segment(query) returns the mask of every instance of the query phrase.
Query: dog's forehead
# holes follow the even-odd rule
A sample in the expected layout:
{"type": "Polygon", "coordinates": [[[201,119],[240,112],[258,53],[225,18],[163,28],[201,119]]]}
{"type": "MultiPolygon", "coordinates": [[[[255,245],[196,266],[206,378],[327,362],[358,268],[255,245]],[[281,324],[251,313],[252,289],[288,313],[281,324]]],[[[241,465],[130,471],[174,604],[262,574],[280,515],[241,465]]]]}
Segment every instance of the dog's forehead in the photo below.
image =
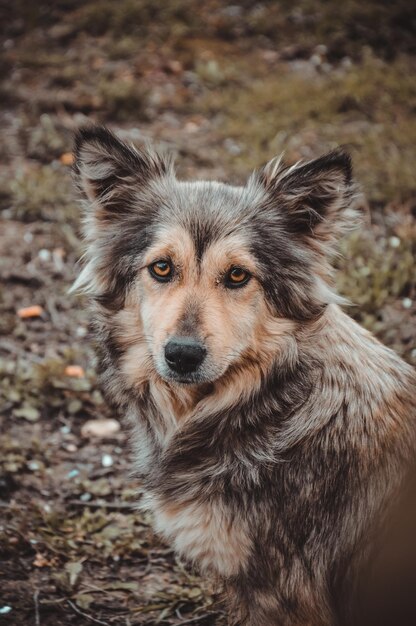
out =
{"type": "Polygon", "coordinates": [[[186,231],[193,240],[197,255],[200,259],[208,247],[219,239],[224,240],[227,236],[244,232],[247,218],[254,208],[262,199],[259,191],[245,187],[239,187],[213,181],[198,181],[192,182],[176,181],[175,185],[169,189],[159,215],[160,222],[165,226],[168,224],[178,226],[186,231]]]}
{"type": "Polygon", "coordinates": [[[198,217],[204,216],[208,219],[213,217],[226,219],[234,216],[243,210],[250,204],[250,198],[246,187],[231,185],[214,181],[176,181],[176,183],[172,188],[169,200],[170,207],[181,216],[194,217],[195,213],[198,217]]]}

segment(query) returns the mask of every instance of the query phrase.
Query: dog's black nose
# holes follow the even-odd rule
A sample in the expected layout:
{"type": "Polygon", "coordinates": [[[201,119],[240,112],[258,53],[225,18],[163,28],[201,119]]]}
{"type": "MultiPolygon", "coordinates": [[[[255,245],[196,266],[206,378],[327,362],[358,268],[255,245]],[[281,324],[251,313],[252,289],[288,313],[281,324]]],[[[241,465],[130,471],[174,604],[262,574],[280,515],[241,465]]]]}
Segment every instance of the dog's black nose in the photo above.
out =
{"type": "Polygon", "coordinates": [[[206,350],[203,345],[191,338],[183,337],[170,340],[165,347],[165,358],[167,363],[172,370],[179,374],[189,374],[195,372],[206,356],[206,350]]]}

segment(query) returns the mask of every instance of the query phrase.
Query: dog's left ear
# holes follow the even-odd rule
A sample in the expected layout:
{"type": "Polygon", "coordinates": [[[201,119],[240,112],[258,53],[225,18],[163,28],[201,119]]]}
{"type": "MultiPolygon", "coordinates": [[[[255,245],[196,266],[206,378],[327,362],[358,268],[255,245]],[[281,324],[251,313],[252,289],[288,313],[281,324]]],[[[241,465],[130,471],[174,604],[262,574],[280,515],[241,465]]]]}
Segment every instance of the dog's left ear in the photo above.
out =
{"type": "Polygon", "coordinates": [[[345,228],[353,227],[357,213],[355,209],[356,187],[352,180],[351,157],[342,149],[338,149],[306,164],[299,164],[289,167],[282,165],[281,161],[271,160],[258,174],[259,180],[269,193],[273,204],[283,218],[290,233],[307,241],[312,240],[324,242],[330,242],[345,228]]]}

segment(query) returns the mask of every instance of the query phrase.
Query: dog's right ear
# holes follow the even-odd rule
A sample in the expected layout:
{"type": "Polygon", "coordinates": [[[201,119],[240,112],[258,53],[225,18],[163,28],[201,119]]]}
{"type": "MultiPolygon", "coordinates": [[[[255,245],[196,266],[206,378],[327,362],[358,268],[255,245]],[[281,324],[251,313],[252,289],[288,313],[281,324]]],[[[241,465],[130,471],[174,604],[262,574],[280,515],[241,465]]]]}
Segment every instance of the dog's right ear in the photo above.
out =
{"type": "Polygon", "coordinates": [[[93,205],[96,219],[107,219],[129,212],[134,195],[140,187],[144,185],[154,178],[167,174],[172,168],[170,161],[148,151],[141,151],[121,141],[110,131],[104,127],[98,126],[91,126],[80,129],[75,136],[74,163],[74,170],[78,185],[87,198],[93,205]]]}

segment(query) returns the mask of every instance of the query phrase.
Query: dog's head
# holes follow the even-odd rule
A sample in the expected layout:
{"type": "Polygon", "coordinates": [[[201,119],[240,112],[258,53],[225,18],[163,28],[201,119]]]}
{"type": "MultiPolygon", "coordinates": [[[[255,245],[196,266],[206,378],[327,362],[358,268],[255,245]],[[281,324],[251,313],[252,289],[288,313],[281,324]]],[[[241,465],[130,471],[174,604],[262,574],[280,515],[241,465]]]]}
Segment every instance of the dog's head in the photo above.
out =
{"type": "Polygon", "coordinates": [[[175,384],[213,382],[245,361],[264,363],[276,352],[280,338],[297,324],[318,317],[327,304],[337,300],[329,285],[330,266],[327,259],[339,231],[353,220],[351,169],[349,156],[339,149],[311,162],[288,167],[275,160],[252,175],[245,186],[235,187],[216,182],[184,182],[176,180],[171,161],[150,151],[140,151],[123,143],[105,128],[89,128],[79,132],[76,142],[75,169],[79,184],[87,199],[85,234],[87,242],[86,264],[74,286],[92,295],[113,325],[112,339],[117,342],[125,370],[133,385],[154,375],[175,384]]]}

